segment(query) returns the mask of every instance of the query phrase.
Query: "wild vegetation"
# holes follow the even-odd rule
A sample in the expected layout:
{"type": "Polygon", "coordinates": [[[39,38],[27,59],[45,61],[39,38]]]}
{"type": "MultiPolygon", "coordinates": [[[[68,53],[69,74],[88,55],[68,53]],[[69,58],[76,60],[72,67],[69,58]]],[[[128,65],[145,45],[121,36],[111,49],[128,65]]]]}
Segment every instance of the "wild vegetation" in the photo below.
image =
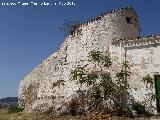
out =
{"type": "MultiPolygon", "coordinates": [[[[127,79],[130,75],[131,74],[130,70],[130,66],[128,62],[123,62],[121,66],[121,70],[118,72],[117,72],[114,81],[112,78],[110,72],[107,72],[107,69],[112,66],[111,58],[110,57],[109,53],[103,54],[99,51],[91,51],[89,54],[89,61],[92,62],[98,66],[96,67],[101,69],[99,70],[90,72],[85,69],[85,66],[78,66],[73,70],[71,72],[71,80],[73,80],[80,84],[81,86],[84,85],[88,86],[90,89],[91,90],[87,91],[88,95],[85,96],[86,93],[80,88],[81,94],[83,93],[84,95],[79,102],[84,101],[86,101],[83,106],[86,106],[83,111],[106,112],[114,112],[119,114],[120,115],[124,114],[123,111],[125,108],[125,91],[126,93],[129,88],[129,85],[127,81],[127,79]],[[109,104],[110,102],[110,105],[105,104],[105,103],[107,100],[109,104]],[[87,98],[87,99],[85,98],[86,96],[87,98]],[[108,107],[111,106],[113,107],[108,107]]],[[[77,110],[71,110],[74,111],[79,111],[77,110]]]]}
{"type": "MultiPolygon", "coordinates": [[[[75,92],[78,94],[78,98],[73,98],[69,101],[68,106],[68,113],[61,114],[60,116],[56,116],[55,109],[51,107],[49,110],[43,113],[27,113],[17,106],[12,106],[5,110],[0,109],[0,120],[57,120],[121,120],[123,119],[130,120],[130,117],[137,117],[147,115],[149,114],[145,110],[145,106],[148,102],[135,102],[132,105],[128,104],[128,98],[130,87],[128,81],[131,74],[131,66],[128,61],[123,61],[119,67],[119,71],[114,76],[110,74],[109,68],[112,67],[112,63],[110,55],[108,52],[104,53],[97,51],[90,51],[88,59],[95,67],[94,71],[87,69],[87,65],[83,66],[79,65],[74,69],[71,72],[70,76],[70,80],[75,82],[80,85],[79,90],[75,92]],[[84,85],[88,87],[87,90],[82,89],[84,85]],[[122,117],[115,117],[120,116],[122,117]]],[[[153,84],[153,78],[149,75],[144,76],[142,81],[147,85],[149,84],[153,84]]],[[[60,87],[60,85],[64,85],[63,80],[57,80],[53,85],[53,87],[60,87]]],[[[136,118],[137,120],[140,119],[149,120],[150,118],[143,117],[145,118],[136,118]]]]}
{"type": "Polygon", "coordinates": [[[8,108],[8,112],[9,114],[14,113],[22,112],[24,109],[25,108],[21,108],[16,105],[15,106],[11,106],[8,108]]]}
{"type": "MultiPolygon", "coordinates": [[[[33,112],[29,113],[25,112],[11,113],[9,114],[7,109],[0,109],[0,120],[133,120],[133,118],[124,117],[118,117],[109,115],[102,113],[93,113],[89,115],[83,116],[78,116],[80,115],[75,116],[65,115],[60,116],[56,116],[44,113],[37,113],[33,112]]],[[[134,118],[136,120],[152,120],[156,119],[155,120],[159,118],[158,116],[153,116],[155,117],[148,117],[134,118]]]]}
{"type": "MultiPolygon", "coordinates": [[[[71,104],[70,109],[70,111],[72,115],[79,114],[91,114],[95,112],[101,114],[112,115],[123,116],[134,117],[144,115],[149,115],[145,109],[145,105],[148,103],[142,102],[135,102],[131,104],[129,104],[130,99],[129,97],[129,93],[130,87],[128,83],[128,78],[130,77],[131,73],[131,66],[128,61],[123,61],[120,67],[118,72],[113,77],[108,69],[113,66],[112,65],[111,58],[109,52],[105,53],[105,54],[99,51],[91,51],[89,54],[89,60],[91,64],[95,64],[96,67],[94,71],[91,71],[87,70],[87,66],[82,66],[78,65],[75,69],[71,71],[71,78],[72,82],[73,80],[78,84],[80,84],[79,93],[78,91],[79,97],[76,102],[76,99],[74,99],[70,103],[74,102],[73,107],[71,104]],[[88,87],[89,88],[86,92],[82,88],[83,85],[88,87]],[[76,103],[76,108],[75,106],[76,103]]],[[[146,75],[143,79],[144,83],[147,82],[153,82],[152,78],[146,75]]]]}
{"type": "Polygon", "coordinates": [[[80,30],[78,29],[80,24],[83,23],[81,21],[73,20],[65,20],[65,22],[59,27],[60,31],[64,33],[66,37],[67,36],[70,35],[74,35],[75,32],[80,30]]]}

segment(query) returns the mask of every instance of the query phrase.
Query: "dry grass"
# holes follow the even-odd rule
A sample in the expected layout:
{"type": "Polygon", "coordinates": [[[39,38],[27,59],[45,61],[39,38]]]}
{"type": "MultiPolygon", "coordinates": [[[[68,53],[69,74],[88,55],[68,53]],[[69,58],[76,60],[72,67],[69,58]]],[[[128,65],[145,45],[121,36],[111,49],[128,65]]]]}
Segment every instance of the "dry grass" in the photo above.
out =
{"type": "Polygon", "coordinates": [[[160,117],[158,116],[156,116],[148,118],[147,117],[135,118],[119,117],[113,116],[115,117],[109,116],[111,115],[99,114],[93,114],[86,116],[75,116],[77,117],[71,116],[56,116],[56,117],[52,115],[53,116],[49,115],[40,113],[24,113],[24,112],[9,114],[7,113],[7,109],[0,109],[0,120],[160,120],[160,117]]]}

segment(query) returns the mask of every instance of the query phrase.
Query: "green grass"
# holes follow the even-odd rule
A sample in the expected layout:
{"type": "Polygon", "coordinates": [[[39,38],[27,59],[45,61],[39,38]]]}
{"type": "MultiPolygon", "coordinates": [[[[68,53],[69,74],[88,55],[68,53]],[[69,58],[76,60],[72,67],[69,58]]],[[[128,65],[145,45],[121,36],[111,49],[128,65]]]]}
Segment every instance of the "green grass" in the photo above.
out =
{"type": "Polygon", "coordinates": [[[17,106],[12,106],[8,108],[8,112],[9,114],[14,113],[18,113],[23,111],[24,109],[25,108],[21,108],[17,106]]]}

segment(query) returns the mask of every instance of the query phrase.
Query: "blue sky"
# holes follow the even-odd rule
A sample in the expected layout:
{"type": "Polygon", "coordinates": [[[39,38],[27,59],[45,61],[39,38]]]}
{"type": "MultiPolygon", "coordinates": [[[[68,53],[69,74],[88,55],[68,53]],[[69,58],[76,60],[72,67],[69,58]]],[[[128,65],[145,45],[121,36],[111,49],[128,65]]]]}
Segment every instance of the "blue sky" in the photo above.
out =
{"type": "MultiPolygon", "coordinates": [[[[10,3],[11,2],[19,2],[16,0],[1,0],[0,3],[0,98],[10,96],[17,96],[18,89],[20,81],[25,75],[42,61],[59,48],[64,38],[64,34],[57,28],[66,20],[73,20],[73,19],[85,21],[95,17],[100,14],[115,9],[131,5],[135,9],[138,14],[140,18],[141,26],[141,35],[145,35],[156,34],[160,33],[160,6],[159,8],[160,2],[159,0],[67,0],[68,1],[74,2],[77,4],[74,6],[19,6],[1,6],[2,1],[10,3]]],[[[40,0],[33,0],[33,2],[66,2],[66,0],[40,0]]],[[[29,0],[18,0],[24,2],[32,2],[29,0]]]]}

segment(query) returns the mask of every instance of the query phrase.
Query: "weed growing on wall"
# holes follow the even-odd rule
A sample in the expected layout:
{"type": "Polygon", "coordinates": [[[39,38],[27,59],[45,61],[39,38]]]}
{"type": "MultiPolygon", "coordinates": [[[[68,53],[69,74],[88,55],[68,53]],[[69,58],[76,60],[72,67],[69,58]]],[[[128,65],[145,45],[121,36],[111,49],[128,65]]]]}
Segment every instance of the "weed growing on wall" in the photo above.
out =
{"type": "Polygon", "coordinates": [[[142,81],[146,84],[150,84],[148,83],[153,84],[154,83],[154,79],[152,78],[150,74],[147,74],[147,75],[143,77],[142,81]]]}
{"type": "Polygon", "coordinates": [[[72,35],[77,31],[79,31],[79,29],[78,29],[80,24],[82,23],[79,21],[77,21],[73,20],[75,21],[71,20],[73,21],[69,20],[65,20],[65,22],[59,27],[60,31],[61,31],[66,35],[64,36],[72,35]]]}

